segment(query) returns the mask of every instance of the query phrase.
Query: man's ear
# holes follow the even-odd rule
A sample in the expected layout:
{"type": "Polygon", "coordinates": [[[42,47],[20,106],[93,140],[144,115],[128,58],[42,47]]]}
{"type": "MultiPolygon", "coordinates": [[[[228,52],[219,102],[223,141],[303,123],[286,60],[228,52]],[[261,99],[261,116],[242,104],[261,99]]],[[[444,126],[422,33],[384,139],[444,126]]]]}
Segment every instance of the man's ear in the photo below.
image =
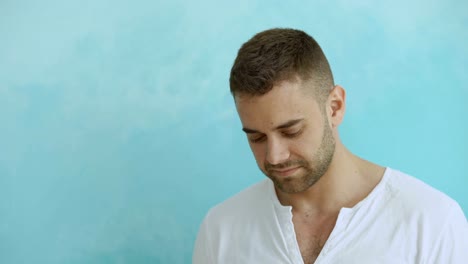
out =
{"type": "Polygon", "coordinates": [[[346,104],[346,92],[341,86],[337,85],[332,89],[328,98],[328,105],[330,113],[330,119],[332,127],[334,128],[339,126],[343,120],[345,112],[346,104]]]}

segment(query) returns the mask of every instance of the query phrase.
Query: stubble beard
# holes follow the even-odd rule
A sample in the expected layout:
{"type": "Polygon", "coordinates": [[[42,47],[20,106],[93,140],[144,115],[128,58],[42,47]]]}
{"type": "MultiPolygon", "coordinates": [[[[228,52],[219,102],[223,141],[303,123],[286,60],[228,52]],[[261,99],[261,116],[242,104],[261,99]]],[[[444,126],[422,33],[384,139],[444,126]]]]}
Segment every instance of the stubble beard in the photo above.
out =
{"type": "Polygon", "coordinates": [[[273,165],[269,164],[265,164],[265,175],[271,179],[279,190],[286,193],[299,193],[305,191],[316,183],[327,172],[333,158],[335,150],[335,141],[330,127],[325,122],[324,129],[321,143],[316,153],[311,161],[303,160],[289,160],[281,164],[273,165]],[[304,172],[300,175],[296,175],[292,177],[283,177],[274,175],[274,169],[292,168],[294,167],[300,167],[304,172]]]}

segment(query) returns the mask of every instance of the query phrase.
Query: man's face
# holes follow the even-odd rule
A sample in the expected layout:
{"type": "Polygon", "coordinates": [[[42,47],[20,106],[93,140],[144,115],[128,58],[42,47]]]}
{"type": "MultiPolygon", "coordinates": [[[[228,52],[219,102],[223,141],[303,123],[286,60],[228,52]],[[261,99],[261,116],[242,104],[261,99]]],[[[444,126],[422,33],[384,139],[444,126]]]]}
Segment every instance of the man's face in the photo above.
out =
{"type": "Polygon", "coordinates": [[[288,193],[296,193],[304,191],[318,181],[327,171],[333,157],[335,149],[335,140],[326,115],[314,98],[311,92],[306,93],[300,81],[285,81],[273,87],[271,91],[264,95],[255,97],[243,95],[236,96],[236,105],[244,130],[247,135],[249,143],[258,165],[262,172],[271,179],[279,190],[288,193]]]}

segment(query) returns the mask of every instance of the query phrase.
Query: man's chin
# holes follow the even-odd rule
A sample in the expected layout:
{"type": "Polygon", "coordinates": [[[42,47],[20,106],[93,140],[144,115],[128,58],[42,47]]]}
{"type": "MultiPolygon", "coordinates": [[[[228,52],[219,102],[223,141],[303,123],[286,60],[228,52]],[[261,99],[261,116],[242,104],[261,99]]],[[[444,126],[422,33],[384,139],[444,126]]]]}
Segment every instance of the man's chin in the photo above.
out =
{"type": "Polygon", "coordinates": [[[305,183],[303,178],[302,180],[300,176],[295,175],[295,176],[280,177],[276,177],[272,178],[270,177],[274,183],[276,187],[276,188],[285,193],[299,193],[304,191],[308,189],[310,186],[305,183]]]}

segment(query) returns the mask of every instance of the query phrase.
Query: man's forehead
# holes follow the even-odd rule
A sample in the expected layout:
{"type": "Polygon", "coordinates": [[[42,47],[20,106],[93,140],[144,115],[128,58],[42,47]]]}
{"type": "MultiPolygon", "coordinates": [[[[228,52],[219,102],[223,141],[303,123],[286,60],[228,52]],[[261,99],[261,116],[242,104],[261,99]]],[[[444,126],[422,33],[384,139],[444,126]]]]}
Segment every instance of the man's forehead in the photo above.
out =
{"type": "Polygon", "coordinates": [[[281,112],[302,112],[316,104],[316,99],[312,96],[307,95],[299,91],[283,89],[283,91],[271,91],[267,94],[258,96],[240,95],[236,95],[235,100],[235,105],[239,113],[246,114],[271,112],[272,115],[281,112]]]}

